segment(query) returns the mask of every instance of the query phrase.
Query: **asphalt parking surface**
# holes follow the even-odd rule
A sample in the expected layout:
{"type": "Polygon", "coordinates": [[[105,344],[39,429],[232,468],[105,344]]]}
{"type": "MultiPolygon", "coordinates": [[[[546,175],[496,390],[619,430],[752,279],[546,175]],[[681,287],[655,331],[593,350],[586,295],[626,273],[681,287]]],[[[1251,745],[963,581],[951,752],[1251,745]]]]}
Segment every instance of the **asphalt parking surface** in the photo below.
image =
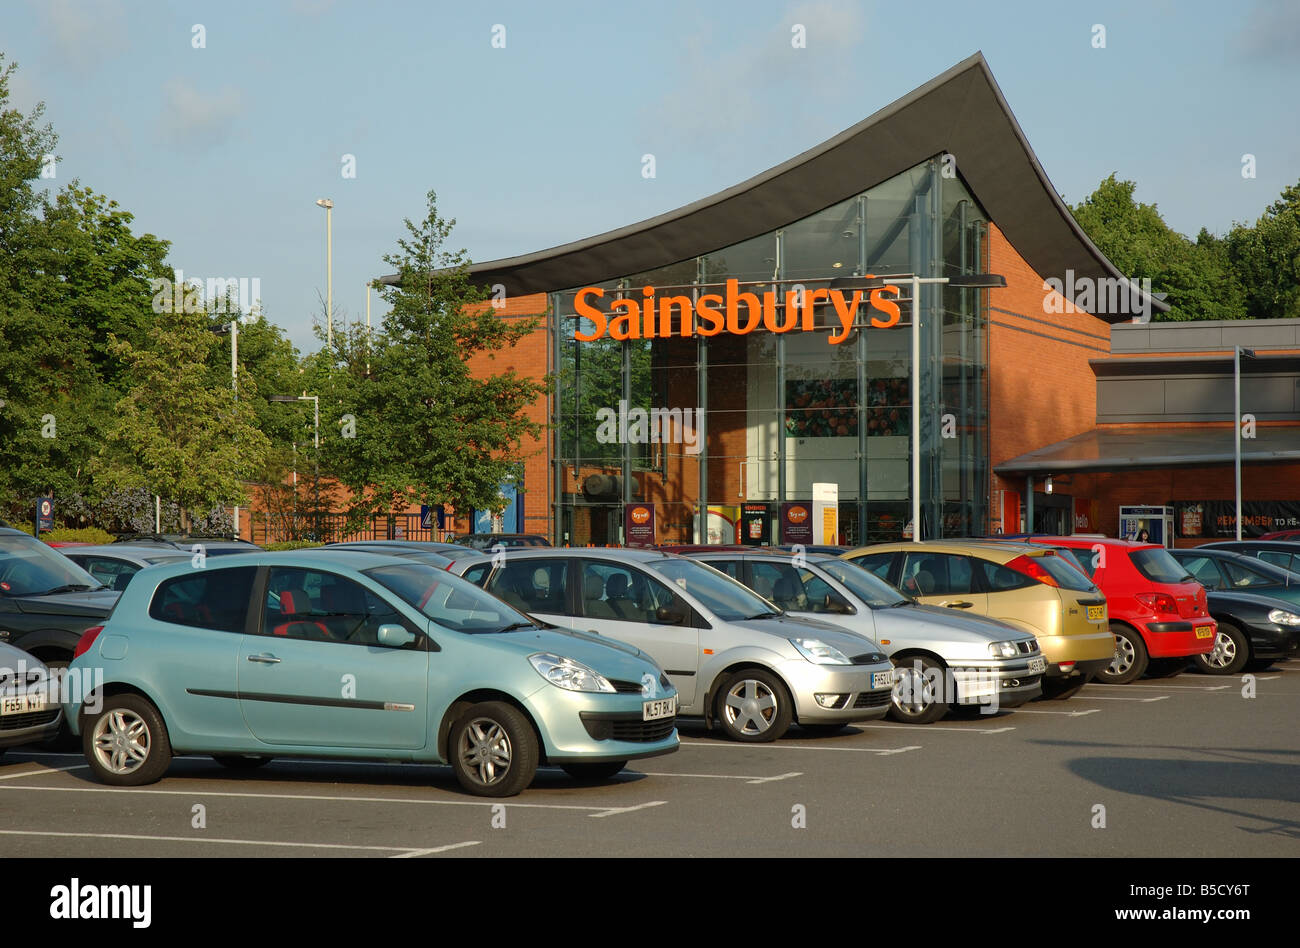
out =
{"type": "Polygon", "coordinates": [[[82,756],[13,748],[0,758],[0,855],[27,857],[200,857],[765,856],[1124,856],[1193,857],[1295,856],[1300,827],[1300,664],[1294,660],[1254,675],[1252,698],[1242,677],[1210,677],[1194,673],[1122,686],[1090,685],[1068,702],[1033,702],[1022,709],[916,727],[883,722],[848,729],[838,736],[809,738],[796,729],[776,744],[742,745],[720,740],[692,721],[681,722],[679,753],[635,763],[612,781],[580,786],[557,769],[542,769],[530,790],[498,802],[465,795],[446,766],[277,760],[256,772],[233,773],[207,758],[177,758],[162,782],[141,788],[115,789],[94,782],[82,756]]]}

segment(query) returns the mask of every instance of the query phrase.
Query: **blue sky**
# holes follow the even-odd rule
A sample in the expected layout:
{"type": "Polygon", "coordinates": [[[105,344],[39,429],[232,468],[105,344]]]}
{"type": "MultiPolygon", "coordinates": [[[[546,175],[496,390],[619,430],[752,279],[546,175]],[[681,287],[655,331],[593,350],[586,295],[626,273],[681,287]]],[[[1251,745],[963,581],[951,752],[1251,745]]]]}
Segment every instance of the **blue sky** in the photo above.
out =
{"type": "Polygon", "coordinates": [[[1222,234],[1235,221],[1252,222],[1300,173],[1300,127],[1295,111],[1300,75],[1300,3],[1290,0],[1223,2],[932,2],[922,16],[913,5],[845,0],[625,3],[283,0],[170,3],[121,0],[6,0],[0,51],[20,65],[11,92],[24,111],[42,99],[59,139],[58,186],[76,178],[133,212],[136,229],[172,241],[171,262],[190,275],[260,278],[265,311],[303,349],[318,347],[310,328],[325,292],[324,212],[313,201],[333,198],[335,309],[363,319],[366,280],[385,272],[405,217],[423,217],[425,191],[436,190],[441,214],[459,221],[451,241],[479,261],[533,251],[629,224],[719,191],[815,146],[981,49],[1053,184],[1073,204],[1112,172],[1138,183],[1137,198],[1157,205],[1172,227],[1193,236],[1202,225],[1222,234]],[[1256,155],[1257,178],[1242,178],[1242,155],[1256,155]],[[643,179],[641,156],[655,154],[656,177],[643,179]],[[790,45],[794,24],[806,27],[807,48],[790,45]],[[356,157],[356,178],[341,176],[346,153],[356,157]],[[1105,48],[1094,48],[1094,25],[1105,27],[1105,48]],[[492,46],[497,24],[505,27],[505,48],[492,46]],[[205,47],[194,48],[195,25],[203,26],[205,47]]]}

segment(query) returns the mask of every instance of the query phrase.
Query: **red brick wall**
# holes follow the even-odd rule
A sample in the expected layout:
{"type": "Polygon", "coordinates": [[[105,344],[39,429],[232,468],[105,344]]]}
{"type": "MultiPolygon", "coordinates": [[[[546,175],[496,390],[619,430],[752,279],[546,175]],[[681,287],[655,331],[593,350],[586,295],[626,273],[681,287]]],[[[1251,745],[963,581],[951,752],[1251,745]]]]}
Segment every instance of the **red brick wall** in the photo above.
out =
{"type": "MultiPolygon", "coordinates": [[[[990,467],[1038,448],[1093,429],[1096,418],[1096,380],[1088,360],[1109,355],[1110,324],[1074,307],[1044,287],[1044,279],[1030,267],[994,224],[989,225],[989,272],[1005,275],[1008,287],[989,291],[989,427],[990,467]],[[1046,312],[1049,295],[1064,312],[1046,312]]],[[[1023,500],[1025,481],[1023,477],[1002,478],[995,474],[991,478],[990,516],[997,518],[999,490],[1015,491],[1023,500]]]]}

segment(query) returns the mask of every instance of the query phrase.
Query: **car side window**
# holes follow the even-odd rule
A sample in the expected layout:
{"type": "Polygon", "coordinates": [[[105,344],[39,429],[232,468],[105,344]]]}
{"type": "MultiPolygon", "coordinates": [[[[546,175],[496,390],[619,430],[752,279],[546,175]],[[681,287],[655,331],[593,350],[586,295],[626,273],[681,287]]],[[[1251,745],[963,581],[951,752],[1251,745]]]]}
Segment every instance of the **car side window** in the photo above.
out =
{"type": "Polygon", "coordinates": [[[900,587],[910,594],[925,596],[967,594],[973,592],[973,573],[969,558],[959,555],[925,552],[905,553],[900,587]]]}
{"type": "Polygon", "coordinates": [[[141,567],[123,561],[101,557],[84,557],[73,559],[93,577],[101,583],[117,591],[123,591],[129,583],[131,578],[141,567]]]}
{"type": "Polygon", "coordinates": [[[734,579],[740,581],[742,577],[741,561],[737,560],[729,560],[709,559],[703,561],[708,565],[724,573],[734,579]]]}
{"type": "Polygon", "coordinates": [[[256,568],[248,566],[224,569],[212,567],[196,570],[192,573],[163,581],[155,592],[149,608],[150,617],[159,621],[180,625],[232,632],[243,632],[256,568]]]}
{"type": "Polygon", "coordinates": [[[491,562],[485,562],[468,568],[462,575],[464,578],[478,586],[482,587],[484,582],[492,567],[491,562]]]}
{"type": "Polygon", "coordinates": [[[584,561],[582,565],[582,603],[583,615],[589,618],[600,618],[649,624],[677,624],[659,618],[658,611],[662,606],[687,617],[686,624],[690,624],[692,611],[688,604],[663,583],[640,572],[612,562],[584,561]]]}
{"type": "Polygon", "coordinates": [[[894,552],[883,552],[881,553],[869,554],[852,559],[855,564],[866,569],[881,579],[887,581],[894,556],[894,552]]]}
{"type": "Polygon", "coordinates": [[[379,646],[378,629],[383,624],[397,624],[409,628],[411,624],[387,601],[349,578],[319,570],[279,567],[273,567],[268,578],[261,634],[296,639],[373,646],[379,646]]]}
{"type": "Polygon", "coordinates": [[[1276,580],[1264,573],[1239,563],[1225,560],[1221,565],[1231,587],[1238,588],[1257,586],[1270,586],[1278,584],[1276,580]]]}
{"type": "Polygon", "coordinates": [[[532,558],[512,560],[507,556],[505,565],[493,574],[484,588],[516,609],[527,614],[567,614],[567,584],[568,562],[563,559],[532,558]]]}
{"type": "Polygon", "coordinates": [[[1300,565],[1294,561],[1300,560],[1300,557],[1295,557],[1291,554],[1286,552],[1266,550],[1262,550],[1258,552],[1258,558],[1263,561],[1287,569],[1294,571],[1300,570],[1300,565]]]}
{"type": "Polygon", "coordinates": [[[1208,589],[1220,589],[1224,587],[1224,582],[1215,559],[1205,556],[1177,557],[1178,562],[1200,583],[1208,589]]]}
{"type": "Polygon", "coordinates": [[[985,560],[979,560],[988,592],[1000,592],[1029,587],[1038,582],[1030,576],[996,563],[985,560]]]}

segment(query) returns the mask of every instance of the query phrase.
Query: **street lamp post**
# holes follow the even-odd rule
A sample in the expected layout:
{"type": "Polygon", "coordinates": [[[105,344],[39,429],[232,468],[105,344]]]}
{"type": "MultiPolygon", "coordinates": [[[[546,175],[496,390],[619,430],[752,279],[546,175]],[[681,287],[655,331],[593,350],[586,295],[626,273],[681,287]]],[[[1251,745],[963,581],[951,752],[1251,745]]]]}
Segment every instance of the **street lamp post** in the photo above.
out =
{"type": "Polygon", "coordinates": [[[1234,457],[1236,514],[1236,540],[1240,542],[1242,538],[1242,519],[1243,515],[1241,457],[1242,443],[1241,380],[1241,357],[1255,358],[1255,350],[1235,345],[1234,350],[1234,379],[1235,453],[1234,457]]]}
{"type": "Polygon", "coordinates": [[[332,209],[334,205],[332,200],[327,198],[318,199],[315,203],[326,210],[327,226],[327,338],[327,350],[332,353],[332,209]]]}
{"type": "MultiPolygon", "coordinates": [[[[304,392],[301,396],[283,395],[269,395],[268,400],[272,402],[286,402],[313,401],[313,442],[315,450],[314,455],[314,483],[316,534],[317,541],[320,537],[319,448],[319,396],[313,395],[308,395],[304,392]]],[[[296,439],[295,442],[295,459],[294,466],[295,502],[297,495],[296,486],[297,482],[296,465],[296,439]]]]}
{"type": "MultiPolygon", "coordinates": [[[[228,322],[210,330],[218,335],[224,335],[228,333],[231,337],[231,370],[232,388],[236,401],[238,397],[238,376],[237,371],[238,361],[238,314],[228,322]]],[[[240,534],[240,507],[236,504],[233,509],[233,533],[237,539],[240,534]]]]}

